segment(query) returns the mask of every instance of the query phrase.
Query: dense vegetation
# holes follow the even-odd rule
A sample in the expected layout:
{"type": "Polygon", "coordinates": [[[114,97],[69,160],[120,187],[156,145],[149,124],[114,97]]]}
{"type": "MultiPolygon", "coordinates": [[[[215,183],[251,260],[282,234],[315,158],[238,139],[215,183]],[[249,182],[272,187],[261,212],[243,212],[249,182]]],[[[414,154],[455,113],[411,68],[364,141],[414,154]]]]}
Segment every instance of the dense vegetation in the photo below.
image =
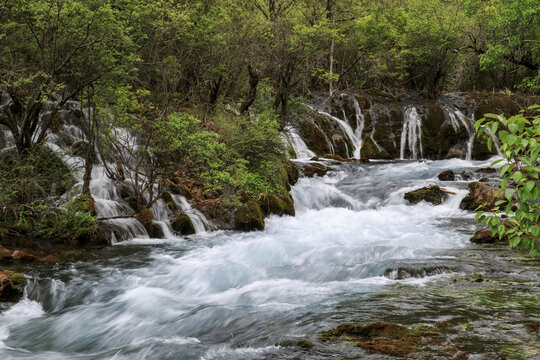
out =
{"type": "MultiPolygon", "coordinates": [[[[540,41],[540,0],[511,1],[507,0],[361,0],[259,0],[193,1],[171,0],[11,0],[0,3],[0,93],[8,94],[13,102],[0,116],[0,124],[5,125],[13,135],[18,154],[4,163],[2,195],[11,208],[2,215],[16,223],[25,217],[8,215],[17,213],[22,205],[33,204],[35,199],[12,199],[18,179],[12,170],[20,166],[35,166],[32,159],[40,152],[48,130],[55,126],[58,111],[71,100],[76,100],[85,111],[85,157],[83,194],[88,194],[94,159],[98,156],[118,165],[108,169],[109,176],[120,180],[131,177],[137,211],[148,209],[161,195],[164,178],[176,176],[197,178],[204,183],[204,193],[234,201],[239,189],[245,189],[251,197],[263,193],[283,193],[287,185],[283,167],[287,154],[278,132],[298,114],[297,99],[313,90],[369,88],[392,93],[408,87],[431,97],[442,91],[482,89],[510,89],[540,94],[540,41]],[[130,128],[129,139],[113,130],[118,128],[130,128]],[[141,144],[135,152],[129,146],[134,136],[141,144]]],[[[36,182],[40,204],[54,195],[51,189],[40,190],[36,182]]],[[[89,218],[86,228],[93,228],[89,218]]]]}

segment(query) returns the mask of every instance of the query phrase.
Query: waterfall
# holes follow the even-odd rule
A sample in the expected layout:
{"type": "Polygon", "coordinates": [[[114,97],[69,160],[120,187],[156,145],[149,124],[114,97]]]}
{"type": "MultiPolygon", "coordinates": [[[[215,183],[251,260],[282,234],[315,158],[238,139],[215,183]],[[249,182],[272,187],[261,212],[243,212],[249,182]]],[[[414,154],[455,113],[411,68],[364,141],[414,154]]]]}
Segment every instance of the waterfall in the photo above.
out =
{"type": "MultiPolygon", "coordinates": [[[[308,106],[319,114],[324,116],[328,119],[333,121],[339,125],[345,135],[350,141],[354,148],[353,154],[354,153],[358,152],[358,156],[359,155],[362,143],[361,135],[354,131],[347,121],[338,118],[338,117],[334,116],[327,112],[308,106]]],[[[358,119],[359,115],[357,113],[357,125],[359,121],[358,119]]]]}
{"type": "Polygon", "coordinates": [[[403,125],[401,137],[400,150],[400,159],[405,159],[405,148],[408,142],[408,148],[411,159],[418,159],[418,156],[423,157],[422,150],[422,138],[421,119],[418,114],[417,109],[413,106],[405,108],[404,114],[403,125]]]}
{"type": "Polygon", "coordinates": [[[446,108],[447,113],[448,113],[451,124],[455,132],[462,127],[466,129],[468,135],[468,139],[466,145],[466,160],[472,160],[472,155],[473,145],[475,136],[474,123],[474,113],[471,119],[467,118],[460,110],[456,109],[446,108]]]}
{"type": "Polygon", "coordinates": [[[316,155],[314,152],[309,149],[299,134],[298,134],[296,129],[290,127],[285,130],[290,143],[294,150],[298,159],[309,159],[316,155]]]}
{"type": "Polygon", "coordinates": [[[353,98],[354,105],[355,109],[356,123],[356,128],[354,132],[355,137],[356,139],[360,139],[359,145],[355,147],[354,152],[354,156],[352,156],[356,159],[359,159],[362,145],[362,135],[365,124],[365,118],[362,112],[358,102],[356,98],[354,96],[353,98]]]}
{"type": "Polygon", "coordinates": [[[215,230],[215,228],[206,218],[201,212],[191,206],[185,197],[181,195],[172,195],[172,198],[176,205],[185,213],[189,216],[193,224],[196,233],[200,233],[206,231],[215,230]]]}

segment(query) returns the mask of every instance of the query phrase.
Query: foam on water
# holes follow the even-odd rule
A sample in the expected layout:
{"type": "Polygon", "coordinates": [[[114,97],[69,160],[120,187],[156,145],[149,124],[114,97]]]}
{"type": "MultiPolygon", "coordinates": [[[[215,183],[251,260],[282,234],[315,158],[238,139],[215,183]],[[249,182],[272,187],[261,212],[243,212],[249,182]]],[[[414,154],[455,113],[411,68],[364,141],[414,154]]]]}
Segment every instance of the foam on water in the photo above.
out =
{"type": "MultiPolygon", "coordinates": [[[[459,202],[466,193],[466,183],[456,182],[444,186],[454,193],[439,207],[424,202],[411,206],[402,199],[405,191],[430,184],[441,184],[435,176],[444,168],[469,169],[488,163],[459,160],[436,161],[384,163],[373,165],[345,164],[336,172],[324,177],[303,178],[291,190],[298,216],[268,217],[264,231],[244,233],[230,231],[204,232],[186,238],[150,239],[136,238],[113,250],[124,251],[134,244],[150,244],[144,251],[126,256],[121,254],[105,263],[79,263],[55,272],[66,281],[43,279],[29,284],[29,299],[20,303],[23,308],[33,307],[31,327],[25,321],[4,327],[2,341],[9,347],[9,356],[15,359],[34,356],[38,358],[131,359],[157,358],[222,359],[280,357],[282,349],[275,345],[287,334],[307,331],[296,321],[300,317],[314,319],[331,313],[344,301],[361,297],[398,282],[383,275],[386,270],[409,261],[431,261],[444,250],[467,246],[473,216],[458,209],[459,202]],[[44,312],[39,303],[46,304],[44,312]]],[[[409,285],[421,285],[427,279],[407,279],[409,285]]],[[[183,198],[175,198],[178,206],[185,206],[183,198]]],[[[0,348],[0,358],[8,353],[0,348]]],[[[4,311],[2,320],[11,314],[4,311]]],[[[112,199],[113,193],[103,194],[112,199]]]]}

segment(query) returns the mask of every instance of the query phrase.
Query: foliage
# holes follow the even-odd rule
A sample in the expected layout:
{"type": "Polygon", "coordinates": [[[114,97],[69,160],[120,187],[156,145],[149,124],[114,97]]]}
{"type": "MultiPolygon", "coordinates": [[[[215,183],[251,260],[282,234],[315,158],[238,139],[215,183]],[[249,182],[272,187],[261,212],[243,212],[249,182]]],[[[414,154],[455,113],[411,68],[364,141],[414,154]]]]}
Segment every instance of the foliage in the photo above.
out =
{"type": "Polygon", "coordinates": [[[84,236],[91,236],[97,229],[96,219],[87,211],[81,211],[81,205],[74,202],[69,202],[63,206],[57,208],[56,203],[60,200],[60,196],[70,189],[74,183],[70,168],[64,165],[60,158],[47,147],[38,147],[26,152],[21,156],[17,155],[6,161],[0,161],[0,202],[2,206],[0,210],[0,227],[5,229],[14,234],[22,234],[31,233],[39,237],[50,240],[55,243],[70,244],[84,236]]]}
{"type": "MultiPolygon", "coordinates": [[[[539,179],[540,171],[539,155],[540,151],[540,106],[530,106],[527,112],[522,112],[507,119],[504,115],[486,114],[484,118],[476,122],[475,126],[479,134],[491,131],[501,143],[500,150],[503,155],[503,159],[495,161],[492,165],[505,160],[499,171],[502,181],[499,194],[504,192],[506,199],[496,202],[495,215],[486,215],[483,211],[478,212],[476,219],[490,227],[494,233],[500,237],[507,236],[511,247],[518,246],[523,249],[529,249],[531,256],[540,255],[540,183],[539,179]],[[500,218],[499,214],[506,214],[510,216],[505,222],[500,218]]],[[[493,139],[488,135],[488,147],[492,146],[493,139]]]]}

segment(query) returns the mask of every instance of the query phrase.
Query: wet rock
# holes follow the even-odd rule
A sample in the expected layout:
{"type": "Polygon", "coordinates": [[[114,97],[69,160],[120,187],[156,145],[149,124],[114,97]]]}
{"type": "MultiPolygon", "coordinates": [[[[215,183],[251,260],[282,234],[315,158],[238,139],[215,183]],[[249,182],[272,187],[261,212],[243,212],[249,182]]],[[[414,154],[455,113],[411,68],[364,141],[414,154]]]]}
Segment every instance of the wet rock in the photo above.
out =
{"type": "Polygon", "coordinates": [[[463,180],[469,180],[473,178],[473,174],[471,172],[465,171],[461,171],[460,173],[460,177],[461,176],[463,180]]]}
{"type": "Polygon", "coordinates": [[[358,160],[362,163],[370,163],[370,159],[366,156],[361,156],[360,160],[358,160]]]}
{"type": "Polygon", "coordinates": [[[28,252],[21,250],[16,250],[12,252],[12,257],[15,262],[26,263],[40,261],[40,258],[28,252]]]}
{"type": "Polygon", "coordinates": [[[322,157],[329,159],[336,160],[340,162],[349,162],[352,160],[339,156],[340,155],[326,154],[322,157]]]}
{"type": "Polygon", "coordinates": [[[491,230],[483,229],[485,230],[480,230],[476,231],[472,238],[471,236],[470,241],[476,244],[484,244],[505,243],[509,241],[505,235],[501,240],[498,235],[493,235],[491,230]]]}
{"type": "Polygon", "coordinates": [[[378,159],[391,159],[393,158],[386,149],[374,142],[372,138],[368,136],[363,139],[361,151],[361,157],[373,158],[378,159]]]}
{"type": "Polygon", "coordinates": [[[195,233],[195,229],[193,224],[190,218],[187,214],[181,214],[172,222],[171,226],[173,230],[183,235],[190,235],[195,233]]]}
{"type": "Polygon", "coordinates": [[[299,178],[299,170],[295,163],[289,160],[285,162],[284,167],[287,174],[288,181],[290,185],[295,185],[299,178]]]}
{"type": "Polygon", "coordinates": [[[440,205],[443,201],[448,196],[440,187],[433,185],[426,187],[409,192],[404,195],[404,199],[408,201],[412,204],[416,204],[422,201],[426,201],[435,205],[440,205]]]}
{"type": "Polygon", "coordinates": [[[286,215],[294,216],[295,214],[294,203],[292,198],[290,195],[281,197],[281,198],[274,194],[265,193],[260,195],[258,199],[258,203],[265,216],[272,214],[279,215],[279,216],[286,215]]]}
{"type": "Polygon", "coordinates": [[[454,181],[455,179],[455,173],[451,170],[446,170],[438,174],[438,179],[442,181],[454,181]]]}
{"type": "Polygon", "coordinates": [[[0,247],[0,263],[8,263],[13,261],[11,251],[1,246],[0,247]]]}
{"type": "Polygon", "coordinates": [[[93,197],[89,194],[81,194],[75,199],[74,203],[78,211],[90,213],[92,216],[96,216],[95,205],[95,201],[93,197]]]}
{"type": "Polygon", "coordinates": [[[487,167],[485,168],[481,168],[476,170],[475,172],[478,173],[489,174],[498,172],[497,171],[497,169],[491,167],[487,167]]]}
{"type": "Polygon", "coordinates": [[[133,192],[130,188],[126,186],[122,186],[120,190],[120,194],[122,199],[134,210],[136,210],[138,206],[138,203],[136,198],[133,192]]]}
{"type": "Polygon", "coordinates": [[[41,262],[48,264],[53,264],[57,262],[58,260],[52,255],[47,255],[41,259],[41,262]]]}
{"type": "Polygon", "coordinates": [[[19,300],[23,294],[24,288],[27,283],[27,279],[22,275],[18,273],[8,270],[0,271],[0,301],[12,301],[14,302],[19,300]]]}
{"type": "Polygon", "coordinates": [[[262,211],[259,205],[255,201],[251,200],[241,206],[236,210],[234,215],[235,225],[236,230],[244,231],[263,230],[264,228],[264,216],[262,211]]]}
{"type": "Polygon", "coordinates": [[[479,206],[481,211],[492,211],[494,208],[497,201],[505,199],[504,194],[497,195],[499,190],[498,188],[477,182],[469,183],[469,193],[462,201],[459,208],[466,210],[475,211],[479,206]]]}
{"type": "Polygon", "coordinates": [[[443,274],[452,273],[453,271],[452,269],[444,266],[424,266],[419,268],[411,267],[401,267],[394,269],[388,269],[384,271],[384,276],[394,280],[404,280],[410,278],[423,278],[425,277],[443,274]]]}
{"type": "Polygon", "coordinates": [[[297,346],[304,349],[310,349],[314,347],[314,344],[312,342],[305,340],[300,340],[297,342],[297,346]]]}
{"type": "Polygon", "coordinates": [[[311,164],[313,165],[308,165],[303,168],[303,172],[306,177],[322,176],[326,175],[327,172],[332,170],[332,169],[323,165],[317,164],[311,164]]]}

